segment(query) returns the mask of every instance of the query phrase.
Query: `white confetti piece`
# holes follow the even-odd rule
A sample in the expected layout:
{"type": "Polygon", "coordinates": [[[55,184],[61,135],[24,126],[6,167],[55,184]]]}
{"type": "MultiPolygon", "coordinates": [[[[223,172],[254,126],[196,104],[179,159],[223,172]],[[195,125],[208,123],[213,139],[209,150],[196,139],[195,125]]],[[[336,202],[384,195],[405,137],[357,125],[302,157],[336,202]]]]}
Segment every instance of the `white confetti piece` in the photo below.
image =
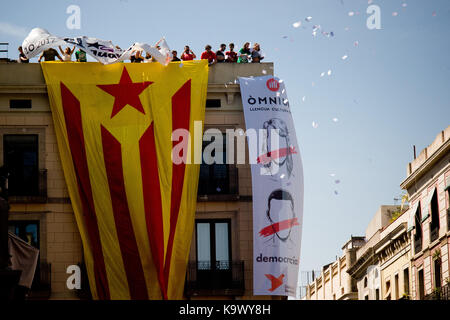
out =
{"type": "Polygon", "coordinates": [[[296,28],[300,27],[301,25],[301,21],[299,21],[294,23],[293,22],[293,27],[296,28]]]}
{"type": "Polygon", "coordinates": [[[392,16],[395,16],[393,17],[398,16],[398,12],[392,12],[392,16]]]}
{"type": "Polygon", "coordinates": [[[283,102],[284,104],[288,104],[289,100],[288,99],[284,99],[283,102]]]}
{"type": "Polygon", "coordinates": [[[354,16],[355,13],[353,11],[349,11],[351,12],[348,12],[349,17],[350,16],[354,16]]]}
{"type": "Polygon", "coordinates": [[[281,79],[278,81],[280,84],[284,82],[285,81],[281,79]]]}
{"type": "Polygon", "coordinates": [[[318,128],[318,123],[314,121],[312,122],[312,126],[314,129],[318,128]]]}
{"type": "Polygon", "coordinates": [[[309,16],[305,18],[305,21],[309,22],[313,19],[311,18],[313,17],[309,16]]]}
{"type": "Polygon", "coordinates": [[[332,72],[331,70],[328,70],[327,74],[329,75],[327,76],[330,76],[332,72]]]}
{"type": "Polygon", "coordinates": [[[354,44],[355,47],[359,46],[359,41],[355,41],[354,44]]]}
{"type": "Polygon", "coordinates": [[[402,3],[402,7],[405,8],[407,7],[407,3],[402,3]]]}
{"type": "Polygon", "coordinates": [[[346,60],[348,57],[348,55],[344,55],[343,57],[342,55],[342,60],[346,60]]]}
{"type": "Polygon", "coordinates": [[[285,178],[285,174],[281,174],[280,177],[280,179],[284,179],[285,178]]]}
{"type": "Polygon", "coordinates": [[[322,72],[320,75],[320,77],[323,77],[325,74],[325,72],[322,72]]]}
{"type": "Polygon", "coordinates": [[[339,120],[338,118],[333,118],[333,120],[332,118],[333,122],[337,123],[339,120]]]}
{"type": "Polygon", "coordinates": [[[306,96],[303,96],[302,99],[303,102],[305,102],[306,98],[306,96]]]}
{"type": "Polygon", "coordinates": [[[262,71],[263,74],[267,74],[267,72],[265,69],[263,70],[262,71]]]}
{"type": "Polygon", "coordinates": [[[334,173],[329,174],[331,177],[333,177],[337,174],[334,173]]]}

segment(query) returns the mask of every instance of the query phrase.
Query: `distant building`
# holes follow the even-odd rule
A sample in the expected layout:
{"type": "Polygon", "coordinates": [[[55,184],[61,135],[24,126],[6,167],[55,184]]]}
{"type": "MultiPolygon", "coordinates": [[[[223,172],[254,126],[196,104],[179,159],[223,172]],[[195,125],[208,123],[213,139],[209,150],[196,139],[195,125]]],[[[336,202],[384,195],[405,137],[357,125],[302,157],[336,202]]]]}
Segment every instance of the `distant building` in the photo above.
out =
{"type": "Polygon", "coordinates": [[[342,248],[342,257],[337,257],[336,261],[323,267],[320,275],[311,283],[307,286],[306,295],[303,299],[306,300],[358,300],[356,283],[347,272],[349,266],[353,264],[356,258],[356,251],[366,243],[364,237],[352,237],[342,248]]]}
{"type": "Polygon", "coordinates": [[[449,206],[450,172],[450,126],[438,134],[434,141],[426,148],[411,162],[407,166],[407,177],[401,184],[401,188],[407,191],[411,208],[408,225],[408,232],[411,232],[412,253],[411,260],[411,295],[413,299],[434,299],[441,298],[450,299],[449,280],[450,213],[449,206]]]}

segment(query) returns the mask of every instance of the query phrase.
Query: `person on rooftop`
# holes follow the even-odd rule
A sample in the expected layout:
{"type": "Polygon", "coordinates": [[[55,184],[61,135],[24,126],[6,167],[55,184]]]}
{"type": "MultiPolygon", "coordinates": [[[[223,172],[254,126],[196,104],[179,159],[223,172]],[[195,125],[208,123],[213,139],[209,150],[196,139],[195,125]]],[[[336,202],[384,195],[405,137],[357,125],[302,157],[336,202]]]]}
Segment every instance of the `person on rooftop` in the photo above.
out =
{"type": "Polygon", "coordinates": [[[174,50],[172,52],[172,61],[174,62],[181,61],[177,56],[177,52],[178,51],[174,50]]]}
{"type": "Polygon", "coordinates": [[[234,46],[235,47],[234,43],[230,43],[229,46],[229,51],[228,51],[225,53],[226,57],[226,62],[233,63],[237,62],[237,54],[234,50],[234,46]]]}
{"type": "Polygon", "coordinates": [[[252,50],[251,51],[251,58],[252,58],[251,62],[254,63],[259,63],[265,58],[263,57],[261,52],[260,45],[257,43],[255,43],[252,50]]]}
{"type": "Polygon", "coordinates": [[[184,51],[181,56],[181,60],[186,61],[193,60],[197,57],[196,56],[187,44],[184,49],[184,51]]]}
{"type": "Polygon", "coordinates": [[[65,50],[63,50],[60,45],[59,48],[59,49],[62,55],[62,61],[66,62],[70,62],[71,61],[71,57],[73,53],[75,50],[75,45],[72,49],[72,50],[68,47],[67,46],[65,50]]]}
{"type": "Polygon", "coordinates": [[[202,59],[207,59],[208,61],[208,65],[211,66],[217,63],[217,57],[215,53],[211,50],[213,48],[209,45],[206,45],[205,47],[205,51],[202,53],[201,58],[202,59]]]}
{"type": "Polygon", "coordinates": [[[87,56],[85,51],[81,49],[78,49],[75,53],[75,57],[77,62],[87,62],[87,56]]]}
{"type": "Polygon", "coordinates": [[[27,58],[23,52],[23,49],[21,45],[18,49],[19,53],[19,57],[18,62],[21,63],[29,63],[29,59],[27,58]]]}
{"type": "Polygon", "coordinates": [[[220,47],[220,49],[216,51],[217,62],[220,63],[226,62],[225,61],[225,54],[226,46],[225,44],[221,44],[220,47]]]}
{"type": "Polygon", "coordinates": [[[63,60],[59,54],[55,49],[51,48],[48,49],[42,52],[41,56],[39,57],[38,62],[41,62],[42,58],[44,58],[44,61],[55,61],[55,57],[57,57],[60,61],[64,61],[63,60]]]}
{"type": "Polygon", "coordinates": [[[144,61],[144,57],[142,55],[142,50],[133,50],[131,53],[130,61],[133,63],[140,63],[144,61]]]}
{"type": "Polygon", "coordinates": [[[250,44],[251,43],[247,42],[242,46],[244,47],[240,49],[239,52],[237,63],[247,63],[249,62],[249,58],[251,54],[250,48],[250,44]]]}

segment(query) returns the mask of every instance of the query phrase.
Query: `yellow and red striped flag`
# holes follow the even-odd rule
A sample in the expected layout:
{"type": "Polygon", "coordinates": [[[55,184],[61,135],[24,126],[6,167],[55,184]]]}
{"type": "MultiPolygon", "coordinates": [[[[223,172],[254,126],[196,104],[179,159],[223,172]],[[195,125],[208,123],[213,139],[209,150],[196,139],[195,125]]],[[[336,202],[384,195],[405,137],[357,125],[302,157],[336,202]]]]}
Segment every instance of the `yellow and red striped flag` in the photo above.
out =
{"type": "MultiPolygon", "coordinates": [[[[156,63],[142,64],[117,64],[105,66],[98,63],[72,63],[44,62],[42,66],[46,82],[63,170],[76,219],[83,243],[85,260],[92,294],[95,299],[182,299],[184,280],[194,223],[199,170],[199,164],[172,163],[172,147],[180,142],[172,141],[172,132],[178,129],[187,129],[193,137],[194,121],[204,121],[208,74],[208,66],[205,60],[183,63],[181,68],[178,63],[172,63],[165,67],[156,63]]],[[[192,153],[194,145],[190,142],[189,147],[192,153]]]]}

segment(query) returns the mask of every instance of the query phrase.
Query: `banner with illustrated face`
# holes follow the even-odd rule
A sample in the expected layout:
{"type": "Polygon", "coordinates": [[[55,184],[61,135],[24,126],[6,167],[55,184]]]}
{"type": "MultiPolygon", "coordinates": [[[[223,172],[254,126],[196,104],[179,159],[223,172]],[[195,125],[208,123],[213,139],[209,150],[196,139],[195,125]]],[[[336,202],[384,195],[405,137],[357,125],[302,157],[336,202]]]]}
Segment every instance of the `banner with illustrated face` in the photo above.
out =
{"type": "Polygon", "coordinates": [[[303,208],[303,173],[301,157],[297,142],[292,116],[283,81],[271,76],[248,78],[239,78],[240,86],[248,139],[252,177],[253,217],[253,248],[254,252],[253,267],[253,287],[254,295],[279,295],[295,297],[299,270],[303,208]]]}

